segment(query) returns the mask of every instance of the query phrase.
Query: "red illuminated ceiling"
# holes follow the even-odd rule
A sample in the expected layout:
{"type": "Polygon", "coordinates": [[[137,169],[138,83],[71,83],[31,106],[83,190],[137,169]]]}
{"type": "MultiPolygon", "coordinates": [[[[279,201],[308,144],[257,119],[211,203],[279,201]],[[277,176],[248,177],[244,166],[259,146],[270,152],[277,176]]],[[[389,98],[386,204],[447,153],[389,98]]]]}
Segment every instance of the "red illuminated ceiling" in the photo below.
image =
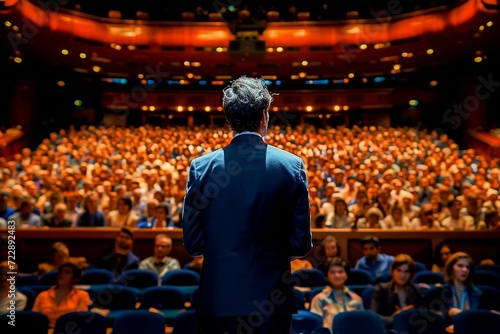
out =
{"type": "Polygon", "coordinates": [[[319,78],[345,78],[349,72],[361,76],[389,74],[396,64],[400,64],[402,73],[457,62],[472,62],[475,55],[487,55],[489,49],[500,45],[500,29],[494,25],[498,23],[498,11],[485,9],[480,1],[467,1],[458,6],[423,12],[403,17],[391,17],[360,21],[326,22],[283,22],[269,23],[263,34],[257,38],[266,42],[267,52],[259,53],[247,52],[231,55],[226,51],[230,41],[236,39],[225,22],[182,22],[168,23],[162,22],[101,20],[67,11],[46,12],[26,0],[22,0],[9,11],[0,12],[2,27],[5,31],[1,43],[13,55],[16,48],[25,62],[35,62],[93,73],[93,65],[102,68],[98,75],[111,76],[135,76],[140,73],[145,73],[147,67],[160,68],[178,79],[189,79],[187,75],[205,79],[212,79],[218,76],[231,77],[243,74],[275,77],[283,80],[290,79],[292,75],[314,79],[319,78]],[[6,20],[20,28],[21,37],[14,37],[16,32],[3,24],[6,20]],[[184,66],[186,60],[190,64],[197,62],[200,66],[184,66]],[[67,56],[61,55],[62,48],[70,51],[67,56]],[[403,53],[409,53],[413,57],[402,57],[403,53]],[[88,56],[84,59],[80,58],[80,52],[88,56]],[[433,54],[426,53],[429,48],[434,50],[433,54]]]}

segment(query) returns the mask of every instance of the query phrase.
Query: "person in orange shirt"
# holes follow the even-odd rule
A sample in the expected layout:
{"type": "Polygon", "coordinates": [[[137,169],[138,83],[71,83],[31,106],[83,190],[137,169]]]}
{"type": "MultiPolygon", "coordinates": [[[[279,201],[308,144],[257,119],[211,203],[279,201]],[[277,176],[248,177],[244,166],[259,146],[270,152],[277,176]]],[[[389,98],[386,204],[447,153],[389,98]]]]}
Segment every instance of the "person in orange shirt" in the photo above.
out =
{"type": "Polygon", "coordinates": [[[86,291],[76,289],[74,285],[78,282],[81,276],[81,270],[75,264],[67,262],[61,265],[58,271],[58,283],[50,288],[49,290],[41,292],[35,300],[32,310],[38,312],[45,314],[49,319],[49,326],[54,327],[58,318],[66,313],[78,311],[88,311],[89,306],[91,303],[90,297],[86,291]]]}

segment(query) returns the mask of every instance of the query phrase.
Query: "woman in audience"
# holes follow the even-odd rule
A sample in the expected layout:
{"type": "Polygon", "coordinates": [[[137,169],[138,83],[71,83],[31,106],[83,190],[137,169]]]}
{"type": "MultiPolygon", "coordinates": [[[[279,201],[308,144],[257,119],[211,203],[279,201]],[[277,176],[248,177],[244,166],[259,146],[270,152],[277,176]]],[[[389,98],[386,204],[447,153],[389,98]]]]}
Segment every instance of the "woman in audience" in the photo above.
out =
{"type": "Polygon", "coordinates": [[[327,285],[323,290],[313,297],[311,302],[310,311],[323,317],[323,326],[331,330],[335,315],[339,313],[344,312],[363,309],[362,298],[358,295],[350,291],[345,285],[348,278],[350,267],[349,263],[346,260],[339,257],[336,257],[331,260],[328,270],[327,277],[327,285]]]}
{"type": "Polygon", "coordinates": [[[451,255],[455,253],[454,249],[447,241],[443,240],[444,241],[439,242],[436,247],[434,251],[433,265],[432,266],[431,271],[435,272],[439,272],[445,274],[445,266],[446,262],[451,255]]]}
{"type": "Polygon", "coordinates": [[[79,269],[84,270],[88,267],[88,263],[84,257],[70,257],[69,249],[63,242],[57,242],[52,245],[50,252],[50,261],[41,263],[38,266],[37,275],[41,276],[46,273],[54,270],[58,270],[61,265],[65,263],[70,262],[78,266],[79,269]]]}
{"type": "Polygon", "coordinates": [[[113,227],[120,227],[120,228],[125,226],[129,227],[133,227],[137,224],[138,218],[134,210],[132,210],[132,202],[131,198],[127,196],[124,196],[119,199],[118,204],[118,209],[110,212],[107,217],[107,222],[108,226],[113,227]]]}
{"type": "Polygon", "coordinates": [[[90,297],[86,291],[76,289],[75,286],[78,282],[81,276],[81,270],[74,264],[68,262],[61,265],[58,271],[58,282],[48,290],[40,293],[35,300],[32,310],[35,312],[39,312],[45,314],[49,319],[49,326],[54,327],[58,318],[66,313],[80,311],[88,311],[89,306],[91,303],[90,297]]]}
{"type": "Polygon", "coordinates": [[[418,216],[411,220],[411,225],[413,229],[419,229],[423,230],[432,229],[441,229],[441,224],[434,218],[434,214],[431,203],[426,203],[422,205],[420,212],[418,216]]]}
{"type": "Polygon", "coordinates": [[[412,228],[409,218],[407,216],[403,215],[403,210],[401,206],[400,207],[397,203],[391,207],[389,211],[389,215],[384,218],[384,222],[387,228],[390,229],[408,229],[412,228]]]}
{"type": "Polygon", "coordinates": [[[355,219],[354,215],[349,211],[346,202],[342,198],[336,198],[334,204],[334,210],[327,215],[325,225],[328,228],[351,228],[354,223],[355,219]]]}
{"type": "Polygon", "coordinates": [[[105,217],[103,212],[97,210],[97,203],[98,199],[96,194],[90,191],[85,197],[82,204],[84,211],[78,216],[77,223],[77,227],[100,227],[105,226],[105,217]]]}
{"type": "Polygon", "coordinates": [[[365,218],[362,218],[357,221],[356,226],[358,228],[368,228],[385,229],[386,227],[385,223],[383,219],[383,214],[381,210],[377,207],[372,207],[367,210],[365,218]]]}
{"type": "Polygon", "coordinates": [[[415,284],[411,283],[412,278],[415,273],[415,262],[408,254],[400,254],[395,257],[390,269],[391,273],[391,281],[386,283],[378,283],[375,287],[371,303],[371,310],[380,315],[388,329],[392,328],[393,316],[401,312],[408,309],[420,307],[423,299],[423,289],[415,284]]]}
{"type": "Polygon", "coordinates": [[[445,271],[446,283],[442,286],[436,288],[433,293],[429,293],[424,304],[430,309],[444,316],[446,325],[451,325],[453,316],[465,310],[475,309],[479,309],[479,300],[481,293],[479,289],[473,286],[474,266],[472,259],[466,252],[456,252],[449,257],[445,265],[445,271]]]}

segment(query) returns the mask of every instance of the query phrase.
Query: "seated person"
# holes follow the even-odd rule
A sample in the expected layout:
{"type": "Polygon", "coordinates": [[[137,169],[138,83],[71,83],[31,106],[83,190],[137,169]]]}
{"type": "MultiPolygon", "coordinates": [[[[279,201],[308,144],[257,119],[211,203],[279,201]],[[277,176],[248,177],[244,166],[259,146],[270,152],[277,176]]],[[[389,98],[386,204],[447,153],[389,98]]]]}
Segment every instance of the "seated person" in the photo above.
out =
{"type": "Polygon", "coordinates": [[[446,241],[442,241],[437,244],[437,245],[434,251],[434,258],[433,262],[434,262],[431,269],[432,272],[436,272],[440,273],[445,274],[445,264],[450,256],[455,252],[454,248],[446,241]]]}
{"type": "Polygon", "coordinates": [[[140,260],[136,255],[132,253],[133,243],[133,232],[128,227],[122,227],[121,229],[115,238],[114,250],[102,258],[97,265],[98,268],[106,269],[112,272],[116,279],[124,270],[138,269],[140,260]]]}
{"type": "Polygon", "coordinates": [[[125,226],[130,227],[135,227],[137,223],[138,218],[134,210],[132,210],[132,202],[131,198],[127,196],[124,196],[119,199],[118,204],[117,210],[112,210],[114,211],[109,212],[106,219],[108,226],[113,227],[121,227],[125,226]]]}
{"type": "Polygon", "coordinates": [[[19,311],[24,310],[26,306],[27,302],[27,297],[16,289],[14,293],[11,290],[11,283],[15,285],[15,279],[17,275],[7,274],[10,272],[18,273],[18,268],[17,264],[11,261],[5,261],[0,264],[0,314],[9,313],[11,309],[8,308],[12,306],[14,310],[19,311]],[[10,266],[13,266],[11,270],[10,266]]]}
{"type": "Polygon", "coordinates": [[[351,229],[355,221],[355,215],[348,211],[347,204],[344,199],[340,198],[336,198],[334,203],[334,207],[332,212],[328,213],[326,217],[325,226],[328,228],[346,228],[351,229]]]}
{"type": "Polygon", "coordinates": [[[137,224],[138,229],[139,228],[155,228],[160,227],[165,228],[169,226],[168,218],[169,212],[169,205],[165,202],[161,202],[163,203],[158,204],[154,210],[154,219],[150,221],[146,221],[146,222],[143,221],[137,224]]]}
{"type": "Polygon", "coordinates": [[[163,277],[167,272],[175,270],[180,269],[180,264],[178,260],[174,258],[168,256],[172,249],[172,239],[167,236],[163,234],[160,234],[155,237],[154,256],[149,257],[141,261],[139,265],[139,269],[145,270],[149,270],[155,272],[158,276],[159,285],[161,285],[161,281],[163,277]]]}
{"type": "Polygon", "coordinates": [[[441,221],[441,226],[447,230],[468,230],[475,229],[474,218],[469,215],[460,215],[461,202],[455,199],[450,201],[447,205],[450,212],[450,215],[441,221]]]}
{"type": "Polygon", "coordinates": [[[423,299],[423,289],[415,284],[411,283],[411,279],[415,273],[415,261],[408,255],[404,254],[400,254],[395,257],[391,267],[391,281],[386,283],[378,283],[375,287],[371,303],[371,310],[380,315],[384,322],[387,329],[392,328],[393,317],[400,312],[412,308],[419,308],[423,299]]]}
{"type": "Polygon", "coordinates": [[[76,225],[79,227],[99,227],[106,226],[106,219],[104,214],[102,211],[98,211],[97,207],[98,199],[97,194],[90,192],[84,197],[82,205],[83,208],[83,212],[79,214],[76,225]]]}
{"type": "Polygon", "coordinates": [[[78,282],[81,276],[81,270],[75,265],[71,263],[65,263],[59,267],[58,282],[48,290],[40,293],[35,300],[32,311],[45,314],[49,319],[49,326],[54,327],[56,322],[59,317],[70,312],[83,311],[88,311],[91,300],[88,293],[85,291],[76,289],[75,286],[78,282]]]}
{"type": "Polygon", "coordinates": [[[57,242],[52,245],[50,252],[50,261],[41,263],[38,265],[37,274],[40,276],[48,272],[56,270],[63,264],[67,262],[70,262],[78,266],[79,270],[84,270],[88,268],[88,263],[84,257],[70,257],[69,249],[66,244],[61,242],[57,242]]]}
{"type": "Polygon", "coordinates": [[[436,288],[436,293],[428,294],[429,298],[425,298],[424,306],[444,316],[447,325],[451,325],[453,316],[465,310],[474,309],[479,309],[479,300],[482,293],[479,289],[473,286],[474,266],[472,259],[467,253],[461,252],[456,252],[449,257],[445,265],[445,270],[446,284],[436,288]],[[441,299],[436,301],[436,297],[441,299]]]}
{"type": "Polygon", "coordinates": [[[363,249],[364,256],[356,262],[355,269],[362,269],[368,271],[372,276],[372,280],[382,276],[383,273],[389,271],[391,265],[394,259],[394,257],[390,255],[380,253],[381,247],[379,243],[379,238],[372,236],[368,236],[363,238],[361,242],[363,249]]]}
{"type": "Polygon", "coordinates": [[[425,229],[441,229],[441,225],[434,217],[434,213],[432,204],[428,203],[423,204],[419,213],[416,217],[411,220],[411,224],[412,228],[424,230],[425,229]]]}
{"type": "Polygon", "coordinates": [[[339,256],[339,246],[337,241],[335,237],[331,235],[327,235],[323,240],[321,244],[324,249],[325,255],[318,264],[317,269],[322,271],[325,277],[327,277],[328,269],[330,265],[330,261],[335,257],[339,256]]]}
{"type": "Polygon", "coordinates": [[[20,204],[19,211],[9,216],[7,220],[9,221],[13,220],[16,224],[16,228],[27,227],[42,227],[40,216],[34,213],[33,212],[35,206],[34,199],[30,198],[24,198],[20,204]]]}
{"type": "Polygon", "coordinates": [[[155,216],[155,210],[156,208],[159,204],[158,200],[152,198],[147,200],[146,205],[146,211],[145,215],[140,218],[139,219],[136,226],[137,228],[148,227],[152,227],[154,224],[156,219],[155,216]]]}
{"type": "Polygon", "coordinates": [[[385,224],[388,229],[411,229],[412,227],[410,223],[410,219],[407,216],[403,215],[403,210],[401,206],[397,205],[392,205],[389,211],[389,215],[387,216],[383,219],[385,224]]]}
{"type": "Polygon", "coordinates": [[[386,227],[384,220],[383,221],[384,216],[382,211],[377,207],[370,207],[366,212],[365,218],[361,218],[357,220],[356,225],[357,228],[368,228],[385,229],[386,227]]]}
{"type": "Polygon", "coordinates": [[[51,213],[44,214],[42,217],[42,225],[45,227],[72,227],[72,221],[66,218],[66,213],[67,207],[65,203],[59,202],[54,207],[51,213]]]}
{"type": "Polygon", "coordinates": [[[347,261],[338,257],[336,257],[331,260],[327,275],[327,285],[323,290],[313,297],[311,302],[310,311],[323,317],[323,326],[331,330],[335,315],[342,312],[357,310],[362,310],[363,308],[362,298],[358,295],[350,291],[345,285],[348,278],[350,267],[347,261]]]}

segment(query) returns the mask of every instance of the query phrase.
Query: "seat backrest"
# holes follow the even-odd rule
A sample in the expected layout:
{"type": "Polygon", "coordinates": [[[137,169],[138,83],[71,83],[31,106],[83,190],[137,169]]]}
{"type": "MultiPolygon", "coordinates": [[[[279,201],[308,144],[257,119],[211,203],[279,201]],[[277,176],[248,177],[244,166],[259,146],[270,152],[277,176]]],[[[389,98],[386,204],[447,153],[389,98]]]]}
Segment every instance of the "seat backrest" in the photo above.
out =
{"type": "Polygon", "coordinates": [[[178,288],[171,286],[158,286],[154,287],[150,287],[143,290],[141,294],[141,309],[148,309],[151,307],[155,308],[159,310],[172,309],[183,309],[184,307],[185,296],[178,288]]]}
{"type": "Polygon", "coordinates": [[[384,271],[380,276],[376,277],[372,280],[372,284],[375,285],[379,283],[385,283],[391,281],[392,277],[390,272],[388,271],[384,271]]]}
{"type": "Polygon", "coordinates": [[[305,304],[306,300],[305,293],[299,290],[295,289],[294,289],[296,305],[298,310],[304,310],[306,309],[305,304]]]}
{"type": "Polygon", "coordinates": [[[160,334],[165,334],[165,320],[162,315],[144,310],[132,310],[128,311],[124,311],[117,315],[113,322],[112,334],[128,334],[137,333],[160,334]]]}
{"type": "Polygon", "coordinates": [[[490,286],[475,285],[482,293],[479,300],[479,309],[494,310],[500,311],[500,289],[495,288],[490,286]]]}
{"type": "Polygon", "coordinates": [[[368,286],[363,292],[361,296],[362,297],[363,307],[365,310],[369,310],[371,307],[371,302],[374,292],[374,287],[372,286],[368,286]]]}
{"type": "Polygon", "coordinates": [[[418,272],[424,271],[428,271],[428,269],[423,263],[416,261],[415,264],[415,271],[418,272]]]}
{"type": "Polygon", "coordinates": [[[500,265],[495,265],[479,264],[475,266],[475,271],[480,270],[486,270],[495,272],[498,274],[500,274],[500,265]]]}
{"type": "Polygon", "coordinates": [[[267,14],[267,21],[270,22],[276,22],[280,21],[280,15],[278,11],[268,11],[267,14]]]}
{"type": "Polygon", "coordinates": [[[129,287],[117,285],[112,285],[101,288],[96,291],[94,296],[92,300],[95,307],[112,310],[127,310],[134,309],[138,298],[137,293],[134,289],[129,287]]]}
{"type": "Polygon", "coordinates": [[[121,273],[116,281],[120,284],[141,289],[153,286],[158,286],[158,277],[156,273],[148,270],[136,269],[130,269],[132,270],[127,270],[121,273]]]}
{"type": "Polygon", "coordinates": [[[298,313],[292,315],[292,334],[309,333],[323,326],[323,318],[319,315],[306,310],[298,310],[298,313]]]}
{"type": "Polygon", "coordinates": [[[198,334],[198,330],[196,324],[196,318],[194,310],[188,310],[179,314],[178,314],[174,321],[172,334],[198,334]]]}
{"type": "Polygon", "coordinates": [[[369,310],[354,310],[356,311],[343,312],[336,315],[332,325],[332,334],[364,334],[368,333],[373,334],[384,334],[385,328],[384,323],[379,315],[369,310]]]}
{"type": "Polygon", "coordinates": [[[192,270],[186,269],[179,269],[170,271],[165,274],[162,279],[162,285],[170,285],[185,286],[189,286],[198,285],[200,281],[200,275],[196,272],[192,270]]]}
{"type": "Polygon", "coordinates": [[[37,296],[37,293],[31,288],[26,286],[22,286],[16,288],[18,292],[22,293],[23,294],[27,297],[26,305],[24,309],[25,310],[29,311],[33,309],[32,308],[34,304],[34,302],[37,296]]]}
{"type": "Polygon", "coordinates": [[[54,333],[66,333],[69,328],[78,328],[78,332],[83,333],[102,334],[106,334],[106,318],[98,313],[87,311],[89,312],[85,312],[80,311],[76,312],[71,312],[63,315],[58,318],[55,325],[54,329],[54,333]]]}
{"type": "Polygon", "coordinates": [[[40,281],[37,275],[35,274],[23,275],[19,274],[16,278],[16,285],[17,287],[22,286],[39,285],[40,283],[40,281]]]}
{"type": "Polygon", "coordinates": [[[416,272],[412,279],[412,282],[416,284],[420,283],[424,283],[433,285],[438,284],[444,284],[445,280],[444,274],[436,272],[426,271],[416,272]]]}
{"type": "Polygon", "coordinates": [[[474,274],[474,276],[473,280],[475,284],[480,285],[485,285],[500,289],[500,274],[495,273],[494,271],[488,270],[476,270],[474,274]]]}
{"type": "Polygon", "coordinates": [[[301,269],[294,271],[291,275],[294,281],[296,282],[296,286],[303,287],[316,287],[325,286],[326,282],[325,276],[321,270],[317,269],[301,269]]]}
{"type": "Polygon", "coordinates": [[[0,323],[0,333],[18,333],[41,334],[47,334],[49,327],[49,321],[47,316],[41,313],[30,311],[24,310],[26,311],[16,311],[15,316],[15,331],[12,326],[8,324],[8,318],[2,315],[2,320],[0,323]]]}
{"type": "Polygon", "coordinates": [[[86,285],[91,285],[106,284],[110,283],[113,279],[114,277],[112,272],[108,270],[104,269],[88,269],[84,271],[83,271],[81,279],[80,278],[79,284],[86,285]]]}
{"type": "Polygon", "coordinates": [[[397,333],[416,334],[446,334],[444,318],[440,315],[429,310],[423,309],[411,309],[400,312],[393,317],[393,328],[397,333]]]}
{"type": "Polygon", "coordinates": [[[40,278],[40,285],[51,286],[57,284],[58,278],[58,271],[56,270],[54,270],[43,274],[40,278]]]}
{"type": "Polygon", "coordinates": [[[488,333],[492,333],[496,332],[500,327],[500,315],[492,312],[488,310],[465,310],[455,315],[452,319],[454,327],[454,334],[467,334],[488,333]]]}
{"type": "Polygon", "coordinates": [[[311,16],[309,12],[298,12],[297,15],[297,20],[302,21],[309,21],[311,16]]]}
{"type": "Polygon", "coordinates": [[[371,274],[367,271],[362,269],[351,269],[349,272],[348,278],[346,282],[346,285],[364,285],[371,284],[372,280],[371,274]]]}

